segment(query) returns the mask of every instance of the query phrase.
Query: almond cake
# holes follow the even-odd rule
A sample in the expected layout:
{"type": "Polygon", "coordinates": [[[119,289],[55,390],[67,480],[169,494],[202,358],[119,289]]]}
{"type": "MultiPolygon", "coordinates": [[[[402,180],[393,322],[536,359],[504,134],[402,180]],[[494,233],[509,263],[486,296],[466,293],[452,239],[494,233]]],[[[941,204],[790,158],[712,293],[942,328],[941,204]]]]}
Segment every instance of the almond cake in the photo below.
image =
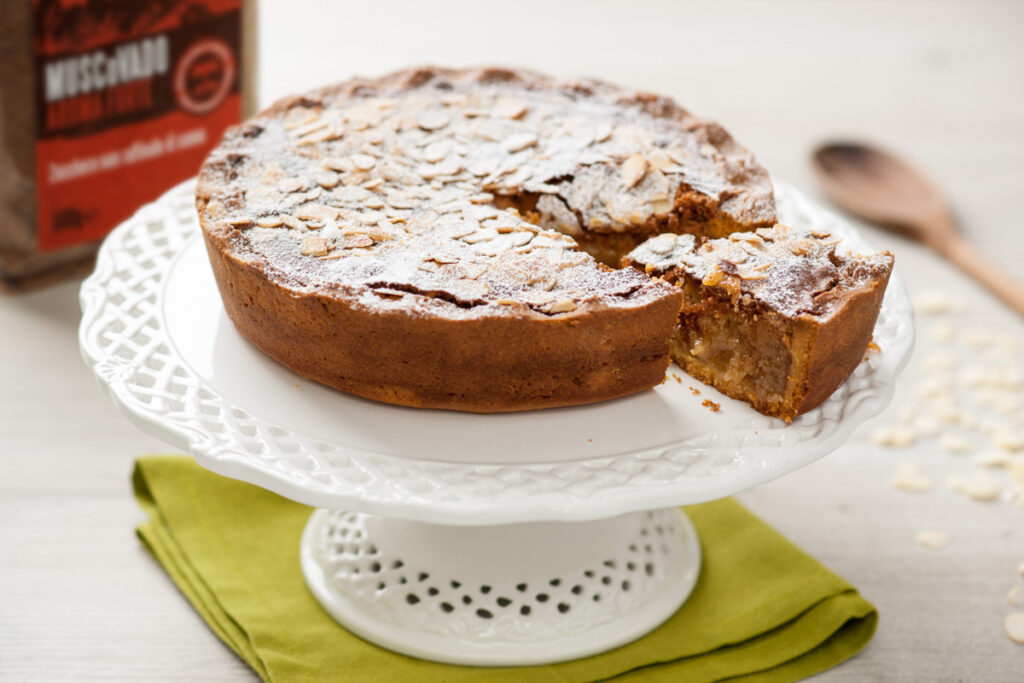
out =
{"type": "Polygon", "coordinates": [[[775,224],[773,190],[765,170],[718,125],[692,116],[669,99],[593,81],[563,83],[526,71],[491,68],[464,70],[417,68],[372,80],[358,79],[280,102],[228,133],[198,174],[197,208],[214,274],[228,315],[242,335],[273,358],[302,375],[362,397],[400,405],[491,413],[597,402],[650,388],[663,380],[683,291],[636,269],[608,267],[653,234],[669,232],[715,237],[775,224]]]}

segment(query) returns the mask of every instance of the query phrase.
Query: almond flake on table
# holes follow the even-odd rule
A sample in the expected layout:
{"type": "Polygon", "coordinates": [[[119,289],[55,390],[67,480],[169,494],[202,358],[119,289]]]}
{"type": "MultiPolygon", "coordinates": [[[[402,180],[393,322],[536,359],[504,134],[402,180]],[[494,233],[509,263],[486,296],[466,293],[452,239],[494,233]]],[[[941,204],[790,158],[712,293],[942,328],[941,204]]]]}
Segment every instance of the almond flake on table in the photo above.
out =
{"type": "Polygon", "coordinates": [[[881,446],[898,448],[912,445],[916,440],[916,434],[913,429],[905,425],[896,424],[881,428],[874,431],[871,436],[872,443],[881,446]]]}
{"type": "Polygon", "coordinates": [[[953,454],[964,454],[972,452],[976,449],[970,440],[955,434],[951,434],[947,432],[939,438],[939,444],[942,449],[953,454]]]}
{"type": "Polygon", "coordinates": [[[1010,605],[1020,607],[1024,606],[1024,586],[1016,585],[1009,590],[1006,597],[1007,601],[1010,605]]]}
{"type": "Polygon", "coordinates": [[[1022,561],[1017,565],[1017,570],[1018,574],[1024,577],[1024,561],[1022,561]]]}
{"type": "Polygon", "coordinates": [[[1024,644],[1024,612],[1015,612],[1006,616],[1004,624],[1006,633],[1010,639],[1019,644],[1024,644]]]}
{"type": "Polygon", "coordinates": [[[1024,436],[1009,430],[1002,430],[993,434],[991,438],[992,443],[995,447],[1006,451],[1015,452],[1024,449],[1024,436]]]}
{"type": "Polygon", "coordinates": [[[933,480],[918,465],[911,463],[900,463],[890,480],[890,483],[893,487],[906,492],[924,492],[930,490],[933,486],[933,480]]]}
{"type": "Polygon", "coordinates": [[[950,321],[942,320],[931,325],[929,329],[929,336],[933,341],[942,343],[952,341],[955,335],[955,327],[950,321]]]}
{"type": "Polygon", "coordinates": [[[918,384],[914,392],[916,397],[925,399],[930,398],[952,398],[954,389],[953,383],[948,377],[940,376],[930,376],[924,381],[918,384]]]}
{"type": "Polygon", "coordinates": [[[993,468],[1008,467],[1016,460],[1008,452],[998,449],[981,452],[972,457],[972,461],[976,466],[993,468]]]}
{"type": "Polygon", "coordinates": [[[941,431],[943,427],[943,423],[935,417],[928,415],[924,415],[915,419],[913,423],[913,427],[920,436],[927,437],[933,437],[938,435],[941,431]]]}
{"type": "Polygon", "coordinates": [[[990,502],[998,500],[1002,491],[1001,485],[983,472],[976,472],[971,475],[955,475],[948,477],[946,483],[948,488],[953,491],[965,495],[972,500],[982,502],[990,502]]]}
{"type": "Polygon", "coordinates": [[[965,346],[975,350],[981,350],[993,344],[995,337],[995,333],[989,330],[975,328],[966,330],[961,334],[961,340],[965,346]]]}
{"type": "Polygon", "coordinates": [[[960,301],[949,295],[943,292],[937,291],[926,291],[914,297],[912,301],[915,312],[922,315],[933,315],[951,312],[960,308],[960,301]]]}
{"type": "Polygon", "coordinates": [[[950,538],[948,534],[941,531],[925,530],[917,532],[915,536],[915,542],[921,547],[932,550],[937,550],[945,548],[950,543],[950,538]]]}
{"type": "Polygon", "coordinates": [[[959,361],[954,353],[946,351],[939,352],[934,352],[926,356],[923,361],[923,366],[926,370],[933,371],[946,371],[954,369],[959,361]]]}

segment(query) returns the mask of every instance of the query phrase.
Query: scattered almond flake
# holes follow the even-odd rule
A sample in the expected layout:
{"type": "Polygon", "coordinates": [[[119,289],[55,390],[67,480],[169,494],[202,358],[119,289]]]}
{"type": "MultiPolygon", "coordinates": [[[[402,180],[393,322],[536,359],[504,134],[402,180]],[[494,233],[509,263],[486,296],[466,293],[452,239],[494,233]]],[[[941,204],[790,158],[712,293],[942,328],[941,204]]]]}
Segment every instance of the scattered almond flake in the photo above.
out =
{"type": "Polygon", "coordinates": [[[921,547],[932,550],[937,550],[945,548],[949,544],[950,538],[948,534],[942,531],[928,530],[924,530],[916,533],[915,538],[915,542],[921,547]]]}
{"type": "Polygon", "coordinates": [[[911,446],[916,440],[916,433],[910,426],[898,424],[877,429],[872,433],[871,438],[872,443],[880,446],[898,448],[911,446]]]}
{"type": "Polygon", "coordinates": [[[1014,336],[1003,333],[996,333],[993,340],[997,349],[1009,355],[1016,355],[1020,350],[1020,343],[1014,336]]]}
{"type": "Polygon", "coordinates": [[[623,184],[627,189],[636,186],[643,178],[646,173],[648,165],[646,158],[640,154],[633,154],[624,161],[620,166],[620,172],[623,184]]]}
{"type": "Polygon", "coordinates": [[[932,291],[926,291],[913,298],[913,306],[916,313],[924,315],[932,315],[946,313],[950,312],[958,308],[958,302],[953,298],[944,292],[932,291]]]}
{"type": "Polygon", "coordinates": [[[932,324],[929,330],[929,335],[933,341],[940,342],[947,342],[952,341],[955,336],[955,327],[951,322],[943,320],[932,324]]]}
{"type": "Polygon", "coordinates": [[[938,435],[941,431],[943,427],[943,423],[931,415],[918,416],[913,422],[912,425],[919,435],[925,437],[933,437],[938,435]]]}
{"type": "Polygon", "coordinates": [[[900,421],[906,423],[912,423],[917,415],[912,406],[907,405],[899,408],[898,415],[900,421]]]}
{"type": "Polygon", "coordinates": [[[1024,612],[1015,612],[1006,616],[1004,624],[1006,633],[1011,640],[1020,644],[1024,644],[1024,612]]]}
{"type": "Polygon", "coordinates": [[[1018,564],[1017,569],[1017,571],[1020,576],[1024,577],[1024,561],[1022,561],[1018,564]]]}
{"type": "Polygon", "coordinates": [[[951,380],[945,377],[937,376],[932,376],[917,385],[913,394],[919,398],[930,398],[953,397],[953,384],[951,380]]]}
{"type": "Polygon", "coordinates": [[[991,331],[982,329],[972,328],[964,331],[961,335],[961,341],[968,347],[975,350],[982,350],[990,346],[994,341],[994,335],[991,331]]]}
{"type": "Polygon", "coordinates": [[[996,468],[1007,467],[1014,462],[1014,458],[1006,451],[996,449],[982,452],[977,454],[972,457],[972,462],[976,465],[982,467],[996,468]]]}
{"type": "Polygon", "coordinates": [[[951,399],[946,400],[929,402],[928,407],[930,413],[932,417],[943,422],[953,424],[960,424],[964,415],[964,411],[957,407],[951,399]]]}
{"type": "Polygon", "coordinates": [[[954,454],[965,454],[975,451],[975,446],[971,441],[959,435],[947,432],[941,435],[939,439],[939,446],[947,452],[954,454]]]}
{"type": "Polygon", "coordinates": [[[720,411],[721,405],[709,399],[704,399],[702,402],[702,406],[706,407],[712,412],[716,412],[716,413],[720,411]]]}
{"type": "Polygon", "coordinates": [[[1024,436],[1018,433],[1008,430],[1000,430],[992,435],[991,439],[993,445],[997,448],[1012,452],[1016,452],[1024,449],[1024,436]]]}
{"type": "Polygon", "coordinates": [[[954,475],[947,478],[946,483],[947,488],[955,492],[960,493],[975,501],[988,502],[998,500],[1002,491],[1002,487],[985,473],[980,471],[969,475],[954,475]]]}
{"type": "Polygon", "coordinates": [[[923,363],[924,369],[932,371],[944,371],[954,369],[958,363],[957,357],[954,353],[948,352],[933,352],[924,357],[923,363]]]}
{"type": "Polygon", "coordinates": [[[890,484],[894,487],[900,490],[910,492],[924,492],[930,490],[933,486],[933,480],[918,465],[911,463],[900,463],[890,480],[890,484]]]}
{"type": "Polygon", "coordinates": [[[1013,606],[1020,607],[1024,607],[1024,586],[1016,585],[1009,590],[1006,597],[1008,603],[1013,606]]]}

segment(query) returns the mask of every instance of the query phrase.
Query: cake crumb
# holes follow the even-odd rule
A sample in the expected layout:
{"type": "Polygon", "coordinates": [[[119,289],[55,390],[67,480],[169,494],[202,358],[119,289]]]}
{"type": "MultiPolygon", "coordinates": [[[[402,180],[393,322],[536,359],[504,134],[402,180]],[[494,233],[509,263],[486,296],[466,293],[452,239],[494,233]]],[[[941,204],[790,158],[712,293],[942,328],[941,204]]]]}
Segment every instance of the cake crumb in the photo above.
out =
{"type": "Polygon", "coordinates": [[[1005,630],[1009,638],[1013,641],[1020,644],[1024,644],[1024,612],[1015,612],[1008,615],[1005,619],[1005,630]]]}
{"type": "Polygon", "coordinates": [[[691,393],[695,396],[697,396],[701,395],[701,391],[695,387],[691,386],[690,385],[689,389],[691,393]]]}
{"type": "Polygon", "coordinates": [[[682,383],[682,379],[679,375],[673,374],[673,376],[676,382],[678,383],[682,383]]]}
{"type": "Polygon", "coordinates": [[[708,399],[704,399],[702,402],[702,406],[706,407],[713,412],[720,412],[721,405],[708,399]]]}
{"type": "Polygon", "coordinates": [[[900,490],[908,492],[924,492],[930,490],[933,485],[933,480],[918,465],[910,463],[900,463],[890,480],[890,485],[900,490]]]}
{"type": "Polygon", "coordinates": [[[941,531],[928,530],[918,531],[915,537],[915,542],[920,546],[932,550],[944,549],[949,543],[950,539],[949,535],[941,531]]]}
{"type": "Polygon", "coordinates": [[[871,436],[871,441],[875,444],[881,446],[898,448],[912,445],[916,439],[916,434],[913,429],[905,425],[891,425],[874,431],[871,436]]]}

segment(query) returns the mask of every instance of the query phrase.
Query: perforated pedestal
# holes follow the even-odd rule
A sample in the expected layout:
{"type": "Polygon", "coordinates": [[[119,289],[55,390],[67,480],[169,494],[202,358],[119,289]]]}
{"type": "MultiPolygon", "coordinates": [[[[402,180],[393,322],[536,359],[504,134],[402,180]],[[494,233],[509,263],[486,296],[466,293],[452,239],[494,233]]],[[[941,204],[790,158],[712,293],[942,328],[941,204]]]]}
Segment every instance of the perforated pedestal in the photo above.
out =
{"type": "Polygon", "coordinates": [[[675,509],[661,509],[590,522],[547,522],[478,527],[444,526],[381,518],[353,512],[318,510],[306,526],[301,547],[302,568],[313,594],[330,614],[352,632],[383,647],[406,654],[450,663],[494,666],[540,664],[573,659],[604,651],[634,640],[660,625],[679,608],[694,587],[700,568],[700,549],[695,531],[685,514],[675,509]]]}

